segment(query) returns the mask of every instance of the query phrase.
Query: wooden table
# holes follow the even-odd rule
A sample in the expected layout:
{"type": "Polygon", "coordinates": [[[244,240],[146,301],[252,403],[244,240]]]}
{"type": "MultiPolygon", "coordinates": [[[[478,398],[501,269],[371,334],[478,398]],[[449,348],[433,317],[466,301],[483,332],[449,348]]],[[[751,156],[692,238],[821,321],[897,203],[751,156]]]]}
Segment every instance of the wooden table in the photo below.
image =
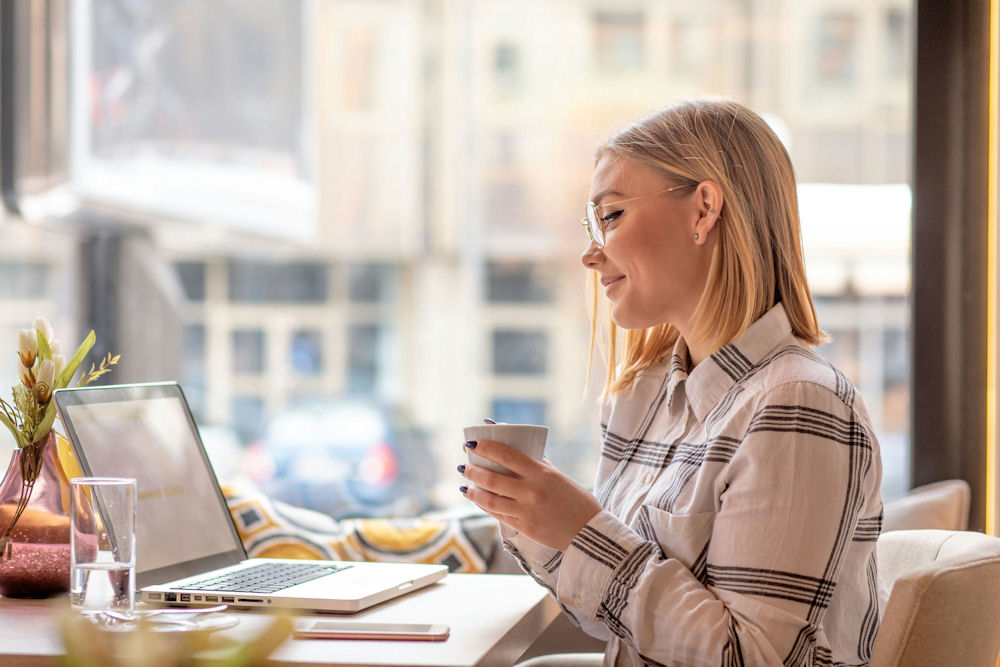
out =
{"type": "MultiPolygon", "coordinates": [[[[271,657],[269,665],[299,667],[304,665],[438,667],[491,667],[511,665],[560,613],[559,606],[529,577],[522,575],[452,575],[437,584],[356,614],[348,615],[325,615],[321,617],[381,622],[446,624],[451,628],[451,637],[442,642],[288,639],[271,657]]],[[[7,667],[31,667],[56,665],[63,649],[56,625],[56,618],[68,608],[68,598],[62,597],[55,600],[17,600],[0,598],[0,665],[7,667]]],[[[233,629],[220,631],[237,638],[252,632],[267,621],[263,615],[254,611],[235,612],[241,623],[233,629]]]]}

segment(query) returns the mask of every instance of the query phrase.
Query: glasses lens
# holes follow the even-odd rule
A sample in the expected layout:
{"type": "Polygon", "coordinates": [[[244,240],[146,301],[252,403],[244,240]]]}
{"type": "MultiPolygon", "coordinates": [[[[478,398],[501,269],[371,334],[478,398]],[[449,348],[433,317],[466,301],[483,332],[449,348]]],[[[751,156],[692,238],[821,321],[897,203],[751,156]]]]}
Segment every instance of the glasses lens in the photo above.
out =
{"type": "Polygon", "coordinates": [[[596,205],[592,202],[588,202],[586,209],[586,216],[588,224],[588,230],[593,241],[598,248],[603,248],[605,241],[603,230],[596,205]]]}

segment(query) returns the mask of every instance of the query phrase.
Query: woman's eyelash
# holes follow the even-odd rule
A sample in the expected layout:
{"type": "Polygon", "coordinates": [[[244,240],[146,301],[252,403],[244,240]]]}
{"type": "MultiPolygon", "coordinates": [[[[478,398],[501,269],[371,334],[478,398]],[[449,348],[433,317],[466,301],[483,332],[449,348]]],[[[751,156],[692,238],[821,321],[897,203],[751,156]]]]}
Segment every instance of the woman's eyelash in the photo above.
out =
{"type": "Polygon", "coordinates": [[[616,211],[612,211],[602,218],[602,222],[607,224],[613,221],[620,216],[623,212],[621,209],[616,211]]]}

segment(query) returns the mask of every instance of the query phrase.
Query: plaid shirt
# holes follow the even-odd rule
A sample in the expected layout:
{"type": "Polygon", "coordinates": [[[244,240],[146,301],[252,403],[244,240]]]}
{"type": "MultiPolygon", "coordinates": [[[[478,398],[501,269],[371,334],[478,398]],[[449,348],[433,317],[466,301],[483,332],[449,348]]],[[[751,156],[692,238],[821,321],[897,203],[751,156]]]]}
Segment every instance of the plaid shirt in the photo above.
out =
{"type": "Polygon", "coordinates": [[[779,303],[738,338],[688,372],[686,343],[679,339],[670,359],[641,373],[629,390],[621,393],[603,409],[604,440],[595,489],[604,509],[582,529],[564,553],[542,546],[504,526],[504,544],[527,572],[543,584],[587,632],[607,640],[606,665],[858,665],[868,663],[887,593],[877,577],[875,545],[882,524],[881,465],[878,444],[860,395],[845,377],[793,335],[783,307],[779,303]]]}

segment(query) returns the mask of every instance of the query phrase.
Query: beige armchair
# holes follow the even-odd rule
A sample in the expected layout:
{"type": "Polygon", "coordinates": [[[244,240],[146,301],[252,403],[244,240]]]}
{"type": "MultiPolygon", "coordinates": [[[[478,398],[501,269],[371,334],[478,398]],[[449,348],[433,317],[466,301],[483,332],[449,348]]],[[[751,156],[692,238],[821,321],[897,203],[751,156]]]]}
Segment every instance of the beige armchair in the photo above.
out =
{"type": "MultiPolygon", "coordinates": [[[[976,532],[936,530],[902,530],[881,534],[877,546],[880,574],[891,591],[869,667],[994,667],[1000,648],[1000,539],[976,532]]],[[[544,656],[522,663],[523,667],[580,667],[601,664],[601,654],[564,654],[544,656]]]]}
{"type": "Polygon", "coordinates": [[[870,667],[938,666],[993,667],[1000,652],[1000,539],[975,532],[935,530],[903,530],[884,533],[879,539],[877,548],[881,576],[891,591],[871,660],[870,667]]]}

